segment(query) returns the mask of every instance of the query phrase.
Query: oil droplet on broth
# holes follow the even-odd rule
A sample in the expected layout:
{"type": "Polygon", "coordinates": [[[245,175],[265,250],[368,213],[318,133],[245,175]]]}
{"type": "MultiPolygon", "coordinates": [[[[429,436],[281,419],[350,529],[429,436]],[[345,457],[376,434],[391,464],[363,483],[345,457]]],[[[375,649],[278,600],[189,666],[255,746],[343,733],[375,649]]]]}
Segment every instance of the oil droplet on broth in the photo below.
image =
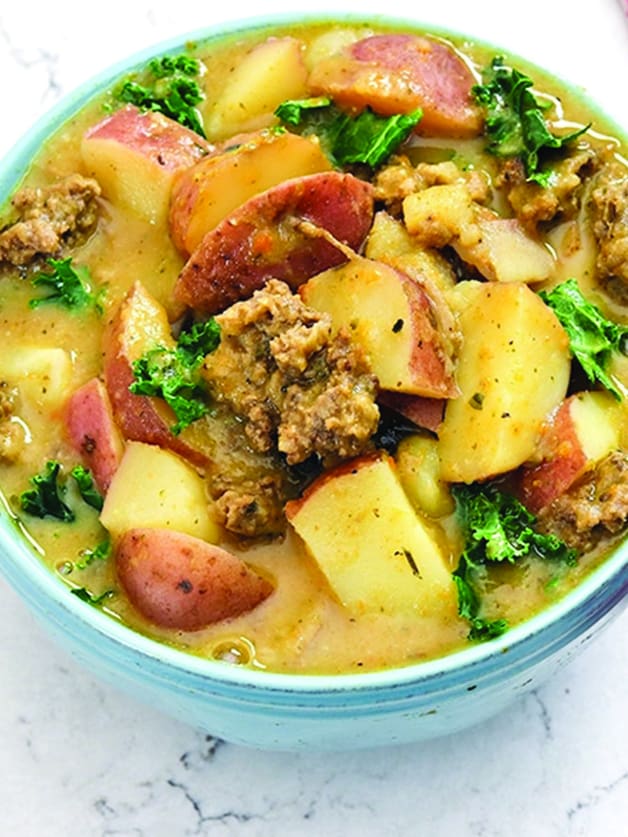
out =
{"type": "Polygon", "coordinates": [[[233,639],[223,640],[216,645],[212,650],[211,655],[213,659],[218,660],[236,665],[248,665],[255,659],[255,647],[249,640],[243,637],[233,639]]]}

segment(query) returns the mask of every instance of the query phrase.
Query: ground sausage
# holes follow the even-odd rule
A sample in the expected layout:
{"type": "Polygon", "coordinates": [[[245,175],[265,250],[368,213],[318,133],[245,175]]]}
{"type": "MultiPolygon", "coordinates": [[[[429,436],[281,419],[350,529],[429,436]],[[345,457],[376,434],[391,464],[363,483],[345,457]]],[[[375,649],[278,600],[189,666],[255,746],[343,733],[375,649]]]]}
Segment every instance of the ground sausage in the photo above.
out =
{"type": "Polygon", "coordinates": [[[392,215],[401,215],[401,203],[406,196],[434,185],[442,185],[456,183],[464,183],[469,190],[471,199],[481,204],[489,203],[491,192],[488,180],[483,173],[474,169],[462,170],[452,160],[439,163],[418,163],[415,167],[405,155],[397,155],[391,159],[389,164],[380,169],[374,179],[374,195],[376,200],[382,202],[392,215]]]}
{"type": "Polygon", "coordinates": [[[577,211],[580,205],[583,181],[590,175],[598,163],[595,152],[589,146],[583,145],[554,165],[550,182],[546,187],[527,180],[523,164],[519,158],[509,158],[502,163],[499,174],[495,181],[496,187],[505,189],[508,201],[520,222],[530,232],[535,232],[539,224],[572,217],[577,211]]]}
{"type": "Polygon", "coordinates": [[[253,449],[262,452],[277,450],[285,456],[289,465],[300,463],[314,455],[324,460],[354,456],[365,450],[378,425],[379,413],[375,402],[377,383],[369,369],[363,354],[344,334],[333,336],[330,317],[308,308],[282,281],[272,280],[249,300],[235,304],[216,318],[221,328],[221,343],[218,349],[206,358],[203,373],[213,395],[220,402],[225,402],[243,422],[246,435],[253,449]]]}
{"type": "Polygon", "coordinates": [[[23,424],[14,420],[17,391],[5,381],[0,381],[0,460],[7,462],[13,462],[17,460],[26,443],[23,424]]]}
{"type": "Polygon", "coordinates": [[[601,171],[597,177],[591,196],[591,207],[593,215],[594,234],[599,248],[596,266],[600,282],[621,304],[628,305],[628,176],[624,165],[617,163],[609,163],[601,171]]]}
{"type": "Polygon", "coordinates": [[[614,452],[581,480],[539,513],[538,525],[541,530],[555,534],[580,553],[588,551],[601,541],[619,533],[628,525],[628,455],[624,452],[614,452]]]}
{"type": "Polygon", "coordinates": [[[0,233],[0,262],[5,261],[17,266],[26,265],[39,255],[57,257],[63,254],[68,246],[72,246],[84,235],[89,234],[96,224],[98,208],[96,199],[100,194],[99,184],[93,179],[74,174],[47,188],[25,188],[16,193],[11,203],[18,219],[0,233]]]}

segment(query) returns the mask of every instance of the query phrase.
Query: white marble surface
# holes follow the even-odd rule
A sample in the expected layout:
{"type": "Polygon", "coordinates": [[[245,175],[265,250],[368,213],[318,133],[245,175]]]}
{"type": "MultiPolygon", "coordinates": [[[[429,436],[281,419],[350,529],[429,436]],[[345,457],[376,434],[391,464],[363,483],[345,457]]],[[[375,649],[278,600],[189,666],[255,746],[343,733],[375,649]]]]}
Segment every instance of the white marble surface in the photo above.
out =
{"type": "MultiPolygon", "coordinates": [[[[619,837],[628,833],[627,627],[628,613],[619,618],[561,674],[495,719],[465,733],[425,744],[354,753],[294,754],[256,752],[219,742],[162,716],[94,680],[48,640],[13,592],[0,580],[0,608],[3,618],[0,664],[0,835],[49,837],[231,835],[263,837],[273,835],[405,835],[475,837],[619,837]]],[[[0,156],[30,124],[69,89],[131,51],[230,17],[247,17],[260,11],[261,5],[242,1],[230,11],[211,11],[209,3],[114,0],[101,4],[5,2],[0,5],[0,156]]],[[[526,4],[441,0],[420,12],[421,18],[502,44],[576,81],[628,127],[624,81],[628,76],[628,26],[616,0],[527,0],[526,4]],[[570,35],[561,34],[567,20],[570,35]]],[[[376,9],[383,5],[365,0],[343,4],[347,9],[376,9]]],[[[264,11],[281,11],[297,4],[268,0],[264,11]]],[[[405,5],[387,4],[388,13],[404,15],[405,5]]]]}

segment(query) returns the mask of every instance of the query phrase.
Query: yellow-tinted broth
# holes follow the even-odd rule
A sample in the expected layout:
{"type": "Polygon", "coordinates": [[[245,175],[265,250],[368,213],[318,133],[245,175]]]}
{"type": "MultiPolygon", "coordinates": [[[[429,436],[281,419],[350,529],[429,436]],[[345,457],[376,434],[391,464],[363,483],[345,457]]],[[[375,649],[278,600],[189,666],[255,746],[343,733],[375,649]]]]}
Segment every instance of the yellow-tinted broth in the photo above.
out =
{"type": "MultiPolygon", "coordinates": [[[[95,594],[111,589],[117,592],[101,606],[132,628],[203,657],[215,657],[271,670],[318,673],[373,670],[445,654],[467,643],[468,622],[448,613],[439,618],[389,614],[349,615],[335,599],[322,574],[293,534],[273,541],[249,545],[227,536],[222,545],[276,581],[276,592],[258,608],[238,618],[190,634],[153,627],[134,610],[118,587],[112,561],[96,561],[86,568],[65,572],[82,550],[91,548],[105,537],[96,512],[83,505],[73,525],[22,517],[22,522],[41,549],[44,562],[72,586],[85,587],[95,594]]],[[[31,310],[27,303],[34,294],[29,282],[16,271],[5,271],[0,284],[0,319],[5,347],[44,346],[65,348],[72,356],[72,390],[101,371],[103,329],[133,281],[139,279],[167,309],[173,320],[181,312],[171,303],[170,292],[183,261],[172,245],[166,229],[145,224],[123,209],[107,203],[94,236],[73,254],[75,262],[88,264],[95,284],[106,288],[105,313],[74,314],[50,305],[31,310]]],[[[576,585],[603,557],[603,551],[584,557],[574,569],[531,560],[520,566],[500,567],[493,575],[486,597],[487,611],[515,623],[530,616],[576,585]]],[[[17,463],[0,465],[1,488],[13,510],[18,508],[16,499],[47,460],[59,460],[67,471],[78,461],[65,436],[62,409],[52,414],[39,405],[22,399],[17,410],[31,437],[17,463]]],[[[83,171],[78,142],[86,128],[103,117],[99,103],[91,105],[60,130],[41,151],[27,175],[27,182],[36,185],[54,181],[65,174],[83,171]]],[[[239,38],[206,54],[201,43],[195,52],[207,62],[205,111],[250,42],[239,38]]],[[[554,90],[548,80],[533,70],[538,86],[559,97],[570,122],[584,123],[591,117],[564,90],[554,90]]],[[[473,164],[485,159],[477,142],[433,142],[424,144],[450,148],[473,164]]],[[[453,536],[449,546],[451,570],[457,565],[459,545],[453,521],[442,521],[453,536]]],[[[322,28],[298,28],[289,31],[308,43],[322,28]]],[[[626,313],[601,297],[601,303],[615,319],[626,321],[626,313]]],[[[472,53],[478,67],[488,58],[482,49],[472,53]]]]}

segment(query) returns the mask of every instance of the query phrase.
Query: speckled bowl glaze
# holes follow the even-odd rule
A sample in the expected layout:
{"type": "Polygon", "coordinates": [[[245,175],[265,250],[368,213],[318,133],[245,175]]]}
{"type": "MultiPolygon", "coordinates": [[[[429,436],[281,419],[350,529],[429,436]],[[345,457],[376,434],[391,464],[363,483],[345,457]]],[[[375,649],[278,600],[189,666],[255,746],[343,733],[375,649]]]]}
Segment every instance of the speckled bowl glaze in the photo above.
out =
{"type": "MultiPolygon", "coordinates": [[[[622,608],[628,588],[628,542],[625,538],[608,559],[572,592],[531,619],[488,643],[471,646],[444,658],[380,672],[334,676],[285,675],[238,667],[192,656],[138,634],[101,611],[71,595],[62,580],[47,569],[4,506],[0,510],[0,570],[45,628],[73,657],[99,677],[169,715],[226,740],[254,747],[285,750],[337,750],[418,741],[455,732],[497,714],[522,694],[537,687],[572,659],[622,608]]],[[[143,65],[149,58],[178,48],[187,41],[214,41],[267,26],[307,19],[301,16],[251,20],[187,35],[138,53],[76,90],[39,121],[0,164],[0,203],[12,193],[42,142],[89,99],[123,73],[143,65]]],[[[309,20],[359,21],[356,16],[325,14],[309,20]]],[[[420,23],[380,18],[378,22],[420,29],[420,23]]]]}

